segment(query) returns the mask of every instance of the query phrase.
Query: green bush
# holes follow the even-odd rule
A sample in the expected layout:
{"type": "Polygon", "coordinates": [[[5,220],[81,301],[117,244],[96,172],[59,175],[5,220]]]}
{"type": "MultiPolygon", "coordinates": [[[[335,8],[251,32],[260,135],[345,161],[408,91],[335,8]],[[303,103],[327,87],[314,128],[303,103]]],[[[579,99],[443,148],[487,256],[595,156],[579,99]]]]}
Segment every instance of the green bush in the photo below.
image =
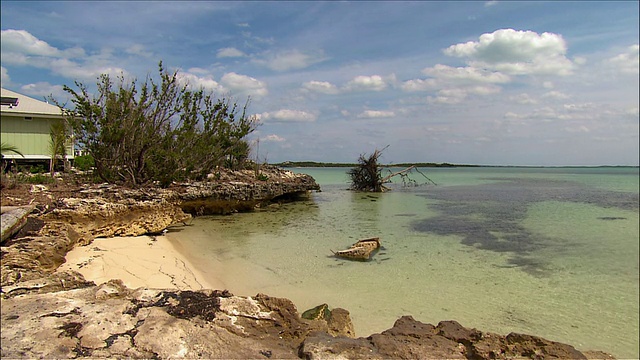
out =
{"type": "Polygon", "coordinates": [[[91,169],[95,166],[94,158],[90,155],[83,155],[81,156],[76,156],[74,160],[74,167],[81,171],[87,171],[91,169]]]}
{"type": "Polygon", "coordinates": [[[55,179],[45,174],[34,174],[36,175],[26,176],[25,179],[24,179],[26,183],[33,184],[50,184],[55,182],[55,179]]]}
{"type": "Polygon", "coordinates": [[[37,164],[39,165],[32,166],[29,168],[29,172],[32,174],[41,174],[45,172],[44,166],[41,164],[37,164]]]}
{"type": "Polygon", "coordinates": [[[96,91],[90,93],[87,86],[75,81],[78,91],[64,85],[64,90],[71,95],[71,101],[75,106],[74,110],[63,109],[66,119],[73,128],[77,140],[94,159],[95,173],[104,181],[136,186],[155,181],[166,187],[175,181],[204,180],[218,165],[235,169],[240,168],[248,157],[250,149],[245,137],[255,130],[258,124],[256,118],[246,114],[249,101],[242,107],[228,99],[215,97],[202,89],[193,91],[179,81],[178,72],[168,73],[160,61],[158,81],[149,76],[144,82],[138,83],[135,79],[127,84],[122,76],[115,82],[106,74],[101,75],[96,91]]]}

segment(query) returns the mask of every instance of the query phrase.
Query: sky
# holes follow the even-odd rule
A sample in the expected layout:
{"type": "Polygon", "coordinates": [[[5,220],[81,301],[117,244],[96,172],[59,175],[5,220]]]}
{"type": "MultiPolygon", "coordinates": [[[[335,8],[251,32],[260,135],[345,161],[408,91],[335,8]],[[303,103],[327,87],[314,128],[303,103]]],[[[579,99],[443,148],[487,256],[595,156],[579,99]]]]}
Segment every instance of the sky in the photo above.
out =
{"type": "Polygon", "coordinates": [[[324,2],[298,1],[196,2],[147,1],[1,1],[1,87],[42,100],[49,95],[64,103],[70,98],[61,88],[77,81],[93,89],[101,73],[141,80],[156,75],[160,60],[186,84],[244,103],[250,98],[249,113],[261,123],[250,137],[254,158],[271,163],[290,161],[355,162],[359,155],[385,148],[380,160],[384,163],[425,162],[464,164],[546,166],[639,165],[639,1],[531,1],[413,1],[332,1],[324,2]]]}

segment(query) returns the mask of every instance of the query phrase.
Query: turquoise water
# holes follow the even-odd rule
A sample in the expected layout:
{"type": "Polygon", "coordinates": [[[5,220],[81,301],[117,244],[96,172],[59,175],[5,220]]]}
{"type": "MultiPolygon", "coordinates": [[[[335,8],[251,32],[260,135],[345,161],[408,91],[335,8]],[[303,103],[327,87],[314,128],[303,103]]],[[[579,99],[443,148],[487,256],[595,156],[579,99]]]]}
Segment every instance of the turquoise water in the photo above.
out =
{"type": "MultiPolygon", "coordinates": [[[[193,225],[170,231],[169,235],[203,272],[222,281],[231,292],[243,295],[262,293],[291,299],[301,311],[322,303],[350,310],[358,337],[389,329],[398,317],[408,314],[421,321],[436,324],[440,321],[454,319],[466,326],[503,334],[514,332],[528,333],[571,344],[582,350],[595,349],[609,352],[620,358],[638,358],[639,316],[639,219],[638,202],[639,176],[637,168],[433,168],[421,170],[438,185],[404,187],[398,182],[388,185],[394,189],[381,195],[349,192],[345,168],[306,168],[293,170],[315,176],[323,191],[311,194],[309,200],[270,208],[254,213],[195,218],[193,225]],[[383,247],[370,262],[352,262],[333,258],[330,252],[346,248],[359,239],[380,236],[383,247]]],[[[413,180],[424,182],[422,176],[414,173],[413,180]]]]}

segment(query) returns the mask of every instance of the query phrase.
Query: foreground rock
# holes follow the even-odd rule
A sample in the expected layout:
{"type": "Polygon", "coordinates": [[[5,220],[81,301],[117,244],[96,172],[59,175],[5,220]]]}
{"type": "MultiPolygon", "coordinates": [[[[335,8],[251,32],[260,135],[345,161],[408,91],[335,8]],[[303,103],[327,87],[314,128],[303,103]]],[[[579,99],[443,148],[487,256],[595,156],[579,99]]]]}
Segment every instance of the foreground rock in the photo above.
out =
{"type": "Polygon", "coordinates": [[[364,338],[353,338],[351,321],[348,312],[342,309],[333,309],[326,320],[323,316],[314,320],[302,319],[292,301],[260,294],[253,297],[234,296],[227,291],[173,291],[154,289],[128,289],[120,281],[115,280],[104,284],[60,292],[22,295],[2,299],[2,314],[1,357],[6,358],[146,358],[162,359],[177,358],[239,359],[294,358],[317,359],[429,359],[437,358],[466,359],[559,358],[567,359],[610,358],[604,353],[583,353],[570,346],[527,335],[513,334],[502,336],[466,328],[453,321],[442,322],[435,326],[419,322],[408,316],[400,318],[390,330],[364,338]]]}
{"type": "Polygon", "coordinates": [[[6,240],[17,233],[26,224],[28,215],[36,208],[33,204],[28,206],[18,207],[2,207],[0,212],[1,214],[0,239],[0,243],[6,240]]]}

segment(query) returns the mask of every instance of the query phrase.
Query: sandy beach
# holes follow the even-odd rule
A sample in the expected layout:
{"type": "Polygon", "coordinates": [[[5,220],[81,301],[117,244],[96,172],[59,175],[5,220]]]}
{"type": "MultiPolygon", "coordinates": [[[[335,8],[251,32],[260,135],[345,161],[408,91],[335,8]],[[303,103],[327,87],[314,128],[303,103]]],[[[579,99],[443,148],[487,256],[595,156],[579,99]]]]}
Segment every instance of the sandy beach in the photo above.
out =
{"type": "Polygon", "coordinates": [[[65,262],[57,271],[71,270],[78,271],[88,280],[100,284],[113,279],[121,279],[127,287],[132,288],[142,287],[187,290],[210,289],[225,289],[224,283],[209,275],[205,276],[185,257],[181,255],[166,236],[139,236],[135,237],[123,237],[101,238],[96,239],[90,244],[86,246],[78,246],[67,254],[65,262]]]}

